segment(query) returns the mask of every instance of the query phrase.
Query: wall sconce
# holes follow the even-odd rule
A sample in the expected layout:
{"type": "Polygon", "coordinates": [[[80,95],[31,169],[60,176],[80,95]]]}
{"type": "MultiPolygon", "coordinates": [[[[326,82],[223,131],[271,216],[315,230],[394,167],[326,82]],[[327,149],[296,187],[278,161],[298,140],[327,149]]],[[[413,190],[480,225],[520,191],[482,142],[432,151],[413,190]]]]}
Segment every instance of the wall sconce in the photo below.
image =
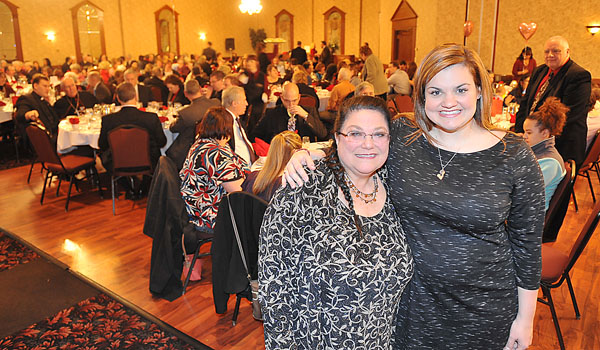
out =
{"type": "Polygon", "coordinates": [[[591,35],[595,35],[596,33],[600,32],[600,25],[588,25],[586,27],[588,31],[591,35]]]}
{"type": "Polygon", "coordinates": [[[206,40],[206,33],[200,32],[199,35],[199,40],[206,40]]]}
{"type": "Polygon", "coordinates": [[[47,40],[52,41],[56,40],[55,39],[55,35],[56,36],[55,32],[51,31],[45,33],[47,40]]]}

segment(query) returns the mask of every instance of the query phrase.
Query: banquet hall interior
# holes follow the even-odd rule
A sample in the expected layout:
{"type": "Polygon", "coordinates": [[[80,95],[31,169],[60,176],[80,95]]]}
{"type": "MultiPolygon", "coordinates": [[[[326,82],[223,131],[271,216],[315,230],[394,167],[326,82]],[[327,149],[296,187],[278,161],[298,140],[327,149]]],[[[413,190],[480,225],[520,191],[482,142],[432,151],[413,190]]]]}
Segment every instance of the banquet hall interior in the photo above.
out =
{"type": "MultiPolygon", "coordinates": [[[[285,57],[300,41],[309,56],[320,56],[322,40],[330,44],[335,61],[360,62],[359,48],[366,43],[386,67],[393,61],[420,62],[430,50],[440,44],[453,42],[463,44],[478,52],[489,71],[493,72],[496,86],[509,84],[514,62],[525,46],[531,47],[538,66],[544,62],[544,44],[549,37],[560,35],[569,41],[571,59],[591,73],[593,84],[600,84],[600,22],[600,6],[589,0],[560,1],[544,0],[290,0],[234,0],[212,1],[184,0],[73,0],[50,1],[28,0],[0,0],[0,60],[28,62],[49,60],[53,69],[59,68],[71,57],[82,65],[87,56],[95,69],[102,54],[112,62],[121,57],[120,64],[146,58],[150,55],[169,57],[169,63],[190,62],[191,56],[200,57],[209,42],[224,61],[233,63],[232,58],[256,54],[252,33],[265,35],[259,39],[268,58],[285,57]],[[261,4],[259,12],[250,14],[243,5],[251,6],[261,4]]],[[[67,212],[65,206],[68,184],[64,182],[57,197],[56,180],[46,190],[44,202],[40,204],[45,174],[36,163],[28,181],[31,160],[12,161],[15,150],[13,137],[3,135],[1,140],[0,173],[0,228],[67,266],[70,270],[213,349],[264,349],[263,325],[252,318],[251,304],[243,300],[235,327],[231,321],[236,296],[230,297],[226,314],[216,314],[213,301],[210,256],[202,258],[202,280],[190,283],[185,294],[172,301],[154,296],[149,291],[152,239],[143,233],[147,204],[146,199],[127,200],[122,196],[116,202],[116,216],[113,211],[109,184],[104,186],[103,196],[85,183],[73,190],[67,212]]],[[[582,318],[576,319],[567,285],[554,289],[552,294],[567,349],[600,349],[600,238],[596,231],[571,271],[571,278],[582,318]]],[[[553,247],[568,253],[596,203],[591,191],[600,190],[600,172],[596,158],[595,168],[589,171],[589,180],[578,175],[574,185],[577,207],[571,198],[565,219],[553,247]]],[[[538,302],[531,349],[558,349],[559,345],[549,306],[538,302]]],[[[201,251],[208,252],[208,244],[201,251]]]]}

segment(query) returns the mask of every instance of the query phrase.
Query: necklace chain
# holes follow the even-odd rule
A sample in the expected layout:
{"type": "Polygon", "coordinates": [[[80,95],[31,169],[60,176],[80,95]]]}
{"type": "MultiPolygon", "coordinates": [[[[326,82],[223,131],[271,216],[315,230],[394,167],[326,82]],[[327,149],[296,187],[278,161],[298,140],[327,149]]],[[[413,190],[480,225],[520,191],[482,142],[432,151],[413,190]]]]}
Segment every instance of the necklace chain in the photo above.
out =
{"type": "Polygon", "coordinates": [[[445,168],[449,165],[456,155],[457,155],[458,151],[454,152],[454,153],[448,162],[444,165],[442,161],[441,153],[439,147],[437,147],[439,159],[440,161],[440,166],[441,168],[437,175],[437,176],[439,180],[443,180],[444,177],[446,172],[445,173],[445,168]]]}
{"type": "Polygon", "coordinates": [[[347,173],[344,173],[344,180],[349,187],[352,192],[354,192],[356,198],[360,199],[362,201],[366,204],[373,203],[371,202],[376,202],[376,197],[378,190],[378,182],[376,176],[373,176],[374,185],[374,189],[372,193],[365,193],[357,188],[349,177],[347,173]]]}

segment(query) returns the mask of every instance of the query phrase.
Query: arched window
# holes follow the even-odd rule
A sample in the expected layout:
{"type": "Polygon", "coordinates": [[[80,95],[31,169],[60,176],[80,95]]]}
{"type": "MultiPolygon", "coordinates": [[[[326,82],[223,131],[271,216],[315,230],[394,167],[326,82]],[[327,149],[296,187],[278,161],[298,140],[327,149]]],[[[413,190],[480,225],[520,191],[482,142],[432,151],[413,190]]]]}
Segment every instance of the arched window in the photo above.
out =
{"type": "Polygon", "coordinates": [[[324,13],[325,39],[326,43],[331,49],[332,54],[339,55],[344,54],[345,44],[345,12],[335,6],[334,6],[324,13]]]}
{"type": "Polygon", "coordinates": [[[23,56],[21,43],[21,39],[17,11],[18,7],[7,0],[0,0],[0,59],[15,60],[13,59],[23,60],[23,56]]]}
{"type": "Polygon", "coordinates": [[[276,37],[284,39],[287,41],[284,43],[278,44],[278,53],[286,52],[290,52],[295,46],[293,39],[293,15],[289,12],[283,9],[275,16],[276,22],[276,37]]]}
{"type": "Polygon", "coordinates": [[[178,19],[178,13],[168,6],[166,5],[155,12],[155,19],[157,36],[158,54],[171,53],[179,54],[179,42],[178,19]]]}
{"type": "Polygon", "coordinates": [[[72,8],[71,8],[77,59],[81,63],[83,55],[88,54],[97,59],[102,55],[106,53],[105,40],[103,22],[103,11],[91,2],[86,0],[81,2],[72,8]]]}

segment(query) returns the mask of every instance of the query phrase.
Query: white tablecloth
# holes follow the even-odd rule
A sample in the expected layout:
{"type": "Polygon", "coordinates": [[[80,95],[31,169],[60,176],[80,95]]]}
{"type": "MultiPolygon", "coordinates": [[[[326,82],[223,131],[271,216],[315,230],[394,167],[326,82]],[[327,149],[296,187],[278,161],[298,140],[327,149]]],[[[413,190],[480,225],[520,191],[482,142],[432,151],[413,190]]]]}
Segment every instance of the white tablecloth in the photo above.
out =
{"type": "Polygon", "coordinates": [[[0,123],[3,123],[12,120],[13,106],[12,104],[7,104],[0,109],[0,123]]]}
{"type": "MultiPolygon", "coordinates": [[[[72,124],[67,119],[63,119],[59,125],[59,131],[57,141],[57,149],[59,153],[66,153],[72,150],[76,146],[88,145],[95,149],[99,149],[98,145],[98,141],[100,133],[101,123],[78,124],[74,131],[72,124]]],[[[166,150],[170,147],[174,140],[178,135],[178,133],[173,133],[167,128],[163,128],[167,141],[166,145],[161,149],[161,153],[165,155],[166,150]]]]}

